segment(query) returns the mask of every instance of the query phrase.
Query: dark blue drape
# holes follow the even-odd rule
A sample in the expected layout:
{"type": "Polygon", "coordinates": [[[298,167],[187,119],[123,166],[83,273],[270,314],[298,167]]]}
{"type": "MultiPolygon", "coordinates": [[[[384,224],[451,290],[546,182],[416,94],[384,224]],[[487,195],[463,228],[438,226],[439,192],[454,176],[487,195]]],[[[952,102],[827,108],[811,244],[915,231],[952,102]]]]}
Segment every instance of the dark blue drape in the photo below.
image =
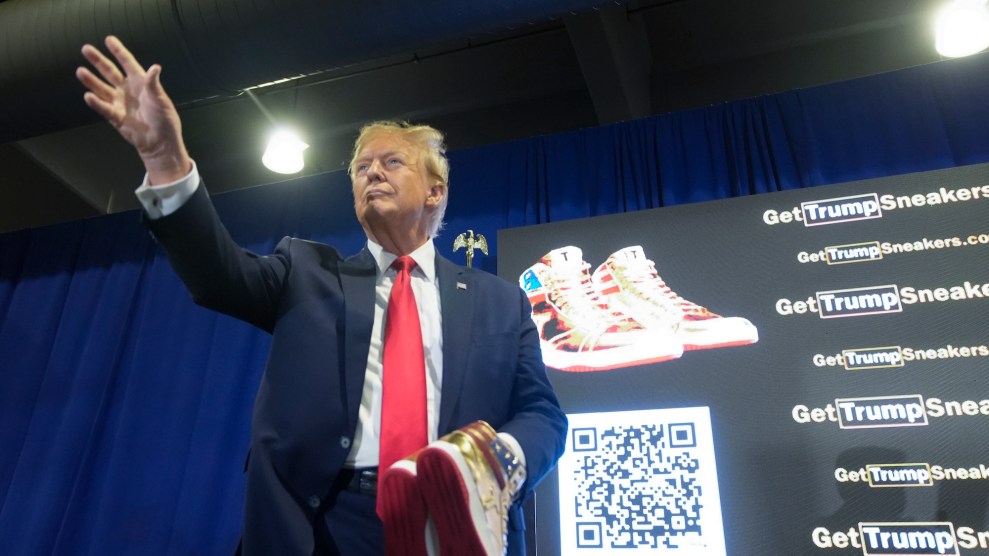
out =
{"type": "MultiPolygon", "coordinates": [[[[7,554],[228,554],[237,543],[242,497],[241,471],[248,436],[250,411],[268,345],[268,336],[246,325],[195,307],[134,212],[0,235],[0,552],[7,554]]],[[[447,252],[456,234],[470,228],[485,235],[494,251],[497,229],[985,162],[989,160],[989,57],[983,55],[846,82],[598,128],[451,153],[451,197],[446,229],[437,246],[447,252]]],[[[347,177],[338,172],[219,196],[215,200],[234,237],[249,249],[266,253],[283,234],[331,242],[345,252],[357,252],[364,239],[354,219],[347,177]]],[[[476,264],[494,272],[494,253],[476,264]]]]}

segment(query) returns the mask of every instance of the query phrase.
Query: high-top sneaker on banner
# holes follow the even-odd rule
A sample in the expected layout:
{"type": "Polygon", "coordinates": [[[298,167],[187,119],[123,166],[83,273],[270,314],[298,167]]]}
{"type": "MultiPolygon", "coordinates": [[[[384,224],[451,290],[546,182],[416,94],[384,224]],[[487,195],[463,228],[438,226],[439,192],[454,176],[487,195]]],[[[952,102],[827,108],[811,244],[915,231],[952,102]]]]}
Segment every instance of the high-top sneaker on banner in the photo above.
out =
{"type": "Polygon", "coordinates": [[[611,308],[642,324],[648,329],[672,330],[686,350],[714,348],[750,344],[758,341],[758,330],[750,321],[741,317],[723,317],[703,307],[681,297],[670,288],[659,275],[653,262],[646,257],[641,246],[630,246],[615,252],[594,271],[592,278],[595,287],[611,308]]]}
{"type": "Polygon", "coordinates": [[[417,460],[419,486],[435,524],[441,554],[500,556],[506,553],[508,532],[508,511],[515,500],[526,477],[526,470],[509,445],[501,440],[491,426],[483,421],[476,421],[433,442],[423,450],[417,460]]]}
{"type": "Polygon", "coordinates": [[[568,246],[553,250],[520,275],[520,285],[527,294],[533,309],[532,317],[539,331],[544,363],[550,367],[571,372],[596,371],[664,361],[680,357],[684,349],[671,330],[647,330],[640,324],[628,317],[611,309],[595,290],[591,280],[590,267],[582,258],[582,252],[578,247],[568,246]]]}

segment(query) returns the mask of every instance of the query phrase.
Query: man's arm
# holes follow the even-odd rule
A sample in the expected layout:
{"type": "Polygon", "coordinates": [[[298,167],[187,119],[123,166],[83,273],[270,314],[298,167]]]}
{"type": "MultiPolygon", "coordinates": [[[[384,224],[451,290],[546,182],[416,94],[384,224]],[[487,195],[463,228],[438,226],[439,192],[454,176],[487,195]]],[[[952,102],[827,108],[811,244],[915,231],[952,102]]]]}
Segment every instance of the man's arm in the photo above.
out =
{"type": "Polygon", "coordinates": [[[542,359],[538,333],[531,317],[531,306],[522,291],[518,290],[519,296],[520,334],[519,361],[513,389],[513,405],[515,412],[510,421],[499,428],[499,432],[508,433],[517,440],[525,455],[528,478],[523,486],[523,492],[527,494],[555,466],[565,447],[568,423],[550,383],[542,359]]]}
{"type": "Polygon", "coordinates": [[[259,257],[238,247],[217,216],[203,188],[182,139],[180,118],[174,105],[160,83],[161,66],[153,65],[145,70],[117,38],[110,36],[105,41],[107,48],[116,60],[117,65],[92,45],[83,45],[82,52],[99,76],[86,67],[79,67],[75,75],[88,90],[84,95],[85,102],[115,127],[123,138],[134,147],[145,165],[147,180],[136,193],[146,208],[146,223],[165,250],[173,267],[199,304],[231,315],[270,331],[275,318],[278,295],[288,267],[288,242],[272,257],[259,257]]]}

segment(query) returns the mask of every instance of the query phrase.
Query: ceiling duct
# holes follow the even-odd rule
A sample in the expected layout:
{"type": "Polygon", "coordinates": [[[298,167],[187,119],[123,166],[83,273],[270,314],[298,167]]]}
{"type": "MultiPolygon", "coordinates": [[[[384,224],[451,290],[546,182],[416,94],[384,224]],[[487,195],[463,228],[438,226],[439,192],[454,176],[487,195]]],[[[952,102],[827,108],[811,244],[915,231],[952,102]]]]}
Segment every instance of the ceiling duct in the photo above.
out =
{"type": "Polygon", "coordinates": [[[74,77],[74,68],[84,62],[79,50],[83,43],[101,44],[105,34],[117,34],[143,63],[161,63],[167,89],[178,104],[227,95],[263,83],[311,74],[405,52],[443,41],[499,31],[533,22],[542,22],[617,2],[600,0],[472,0],[466,3],[437,0],[8,0],[0,3],[0,144],[90,123],[95,118],[81,100],[83,90],[74,77]]]}

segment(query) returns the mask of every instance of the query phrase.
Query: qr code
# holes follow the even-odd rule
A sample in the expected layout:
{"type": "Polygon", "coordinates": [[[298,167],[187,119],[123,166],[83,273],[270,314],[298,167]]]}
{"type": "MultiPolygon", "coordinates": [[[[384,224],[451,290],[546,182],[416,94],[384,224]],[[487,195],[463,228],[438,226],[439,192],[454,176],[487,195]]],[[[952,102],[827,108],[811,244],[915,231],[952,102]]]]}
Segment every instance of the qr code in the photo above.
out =
{"type": "Polygon", "coordinates": [[[709,409],[705,407],[569,415],[570,431],[567,451],[559,462],[561,542],[562,554],[614,554],[631,555],[725,556],[725,546],[709,409]]]}

